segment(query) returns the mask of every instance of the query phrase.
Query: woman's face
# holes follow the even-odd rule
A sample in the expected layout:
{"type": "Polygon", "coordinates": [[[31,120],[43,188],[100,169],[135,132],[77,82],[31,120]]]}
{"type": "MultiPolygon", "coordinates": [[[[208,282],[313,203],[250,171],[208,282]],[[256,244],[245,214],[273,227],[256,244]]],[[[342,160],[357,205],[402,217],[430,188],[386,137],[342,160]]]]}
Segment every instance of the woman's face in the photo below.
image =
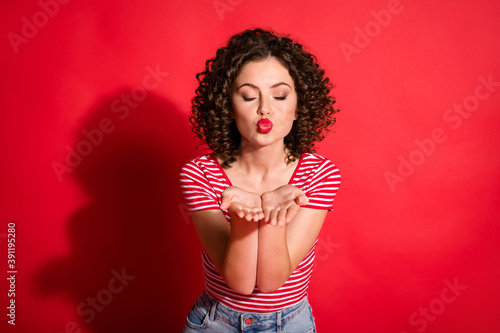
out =
{"type": "Polygon", "coordinates": [[[244,65],[233,86],[232,97],[232,106],[237,127],[241,135],[242,147],[249,144],[257,147],[275,144],[283,146],[283,139],[290,131],[296,118],[297,97],[293,80],[288,71],[276,58],[272,57],[257,61],[253,61],[244,65]]]}

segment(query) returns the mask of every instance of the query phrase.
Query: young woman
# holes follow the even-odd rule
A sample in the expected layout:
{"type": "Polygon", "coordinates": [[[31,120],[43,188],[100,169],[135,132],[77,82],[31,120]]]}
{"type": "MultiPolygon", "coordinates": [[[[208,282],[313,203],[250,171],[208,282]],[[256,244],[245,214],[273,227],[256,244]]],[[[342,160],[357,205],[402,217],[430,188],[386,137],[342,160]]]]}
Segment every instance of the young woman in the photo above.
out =
{"type": "Polygon", "coordinates": [[[335,123],[334,98],[329,95],[331,86],[313,56],[292,40],[265,30],[257,29],[245,31],[232,37],[227,46],[217,50],[216,57],[207,61],[205,70],[197,75],[199,84],[193,103],[191,120],[195,135],[214,152],[189,161],[182,169],[180,182],[196,230],[202,245],[202,259],[206,289],[195,303],[187,318],[183,332],[315,332],[315,322],[306,296],[313,266],[315,244],[327,213],[331,209],[340,181],[339,170],[327,159],[314,153],[314,143],[323,139],[326,130],[335,123]]]}

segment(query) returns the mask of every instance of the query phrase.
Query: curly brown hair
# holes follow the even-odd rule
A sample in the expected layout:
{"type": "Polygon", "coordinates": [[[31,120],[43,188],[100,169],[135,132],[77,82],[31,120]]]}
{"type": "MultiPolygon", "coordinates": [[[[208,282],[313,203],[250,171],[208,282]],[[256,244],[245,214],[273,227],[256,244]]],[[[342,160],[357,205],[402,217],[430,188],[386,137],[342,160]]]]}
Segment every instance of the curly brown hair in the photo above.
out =
{"type": "Polygon", "coordinates": [[[303,49],[302,45],[296,43],[286,36],[279,36],[273,32],[261,29],[244,31],[231,37],[227,46],[218,49],[215,57],[206,61],[205,70],[196,75],[199,85],[196,91],[196,95],[192,100],[192,114],[189,119],[193,127],[193,131],[200,140],[202,144],[206,144],[223,163],[223,167],[229,167],[236,159],[239,154],[239,148],[241,137],[234,120],[231,99],[233,83],[246,63],[274,57],[287,69],[294,82],[297,98],[297,117],[290,132],[284,139],[285,148],[288,153],[286,163],[293,162],[306,152],[311,153],[315,152],[314,144],[324,139],[325,133],[336,121],[334,113],[339,111],[333,108],[336,99],[329,94],[332,87],[323,69],[320,68],[315,57],[303,49]]]}

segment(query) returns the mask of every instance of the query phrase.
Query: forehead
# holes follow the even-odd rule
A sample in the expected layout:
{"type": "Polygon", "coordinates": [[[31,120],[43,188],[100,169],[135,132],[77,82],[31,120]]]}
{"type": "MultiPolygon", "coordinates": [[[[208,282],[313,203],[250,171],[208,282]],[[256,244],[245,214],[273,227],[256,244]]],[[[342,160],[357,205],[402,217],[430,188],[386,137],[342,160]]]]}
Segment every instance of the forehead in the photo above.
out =
{"type": "Polygon", "coordinates": [[[257,61],[250,61],[243,66],[234,83],[238,85],[245,83],[250,83],[257,86],[263,85],[264,86],[270,85],[271,86],[278,82],[284,82],[293,87],[293,80],[289,73],[288,69],[277,59],[273,57],[271,57],[257,61]]]}

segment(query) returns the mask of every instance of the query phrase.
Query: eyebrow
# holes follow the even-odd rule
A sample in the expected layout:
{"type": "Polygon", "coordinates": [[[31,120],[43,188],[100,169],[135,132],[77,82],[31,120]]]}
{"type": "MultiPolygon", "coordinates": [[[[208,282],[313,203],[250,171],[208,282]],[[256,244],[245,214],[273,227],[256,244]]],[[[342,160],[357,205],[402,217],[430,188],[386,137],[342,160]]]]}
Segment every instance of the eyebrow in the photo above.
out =
{"type": "MultiPolygon", "coordinates": [[[[259,89],[258,87],[250,83],[245,83],[241,85],[236,89],[238,90],[245,86],[248,86],[255,89],[259,89]]],[[[272,85],[271,88],[273,88],[277,87],[281,85],[284,85],[288,86],[291,90],[291,86],[288,84],[284,82],[279,82],[277,83],[272,85]]]]}

